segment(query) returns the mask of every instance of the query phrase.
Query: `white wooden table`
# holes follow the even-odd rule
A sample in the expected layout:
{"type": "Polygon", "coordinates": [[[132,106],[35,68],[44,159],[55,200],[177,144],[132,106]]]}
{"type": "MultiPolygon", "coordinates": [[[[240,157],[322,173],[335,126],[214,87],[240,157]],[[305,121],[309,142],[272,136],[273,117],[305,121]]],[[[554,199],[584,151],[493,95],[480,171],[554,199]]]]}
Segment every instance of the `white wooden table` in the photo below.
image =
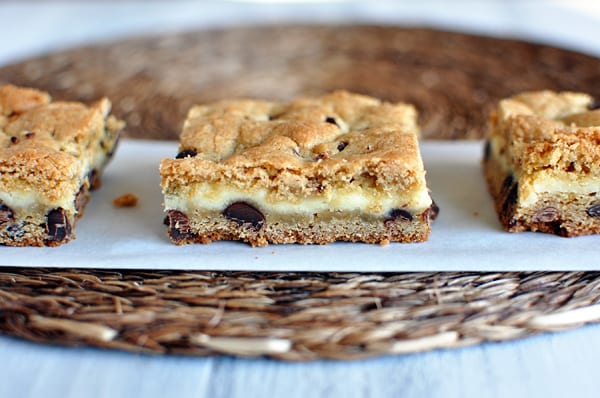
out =
{"type": "MultiPolygon", "coordinates": [[[[40,345],[7,337],[0,337],[0,397],[159,397],[196,396],[221,397],[284,396],[289,397],[483,397],[535,397],[599,396],[596,379],[600,349],[600,325],[511,342],[481,345],[467,348],[349,362],[319,361],[307,363],[288,363],[262,359],[204,358],[149,356],[94,349],[74,349],[40,345]]],[[[567,47],[600,56],[600,1],[495,0],[491,1],[459,0],[451,2],[422,0],[418,2],[352,2],[273,4],[255,4],[244,2],[87,2],[0,3],[2,42],[0,46],[0,65],[41,53],[90,42],[161,31],[260,23],[303,22],[361,22],[391,24],[425,25],[536,41],[567,47]]]]}

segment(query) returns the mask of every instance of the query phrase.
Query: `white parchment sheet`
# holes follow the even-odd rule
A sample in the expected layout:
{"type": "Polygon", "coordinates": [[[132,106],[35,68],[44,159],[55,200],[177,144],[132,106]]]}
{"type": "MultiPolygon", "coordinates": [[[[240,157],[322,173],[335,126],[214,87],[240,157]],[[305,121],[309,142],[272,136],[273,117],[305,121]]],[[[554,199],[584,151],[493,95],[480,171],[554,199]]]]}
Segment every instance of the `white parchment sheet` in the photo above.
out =
{"type": "Polygon", "coordinates": [[[274,245],[264,248],[253,248],[241,242],[217,242],[207,245],[176,246],[169,241],[163,224],[162,197],[159,185],[158,164],[162,158],[175,156],[177,143],[140,140],[123,140],[113,160],[104,174],[102,189],[95,192],[75,230],[77,238],[68,244],[55,248],[22,248],[0,247],[0,265],[5,266],[50,266],[54,267],[213,270],[342,271],[454,271],[461,270],[486,271],[529,270],[585,270],[600,269],[600,236],[565,238],[539,233],[508,234],[502,230],[494,212],[481,170],[482,141],[423,141],[421,148],[427,171],[428,183],[441,210],[428,242],[413,244],[392,244],[385,246],[351,243],[338,243],[321,246],[313,245],[274,245]],[[133,193],[139,197],[138,206],[131,208],[114,208],[111,200],[125,193],[133,193]]]}

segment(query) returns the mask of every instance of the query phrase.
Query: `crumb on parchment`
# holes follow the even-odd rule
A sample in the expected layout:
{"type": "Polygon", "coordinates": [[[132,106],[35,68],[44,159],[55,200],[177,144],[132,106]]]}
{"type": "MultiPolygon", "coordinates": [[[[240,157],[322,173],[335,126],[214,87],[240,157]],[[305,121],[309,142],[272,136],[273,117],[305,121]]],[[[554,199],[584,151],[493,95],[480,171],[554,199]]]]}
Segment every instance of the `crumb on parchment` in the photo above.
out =
{"type": "Polygon", "coordinates": [[[131,193],[127,193],[118,197],[113,200],[113,205],[116,207],[133,207],[137,205],[138,201],[138,197],[135,195],[131,193]]]}

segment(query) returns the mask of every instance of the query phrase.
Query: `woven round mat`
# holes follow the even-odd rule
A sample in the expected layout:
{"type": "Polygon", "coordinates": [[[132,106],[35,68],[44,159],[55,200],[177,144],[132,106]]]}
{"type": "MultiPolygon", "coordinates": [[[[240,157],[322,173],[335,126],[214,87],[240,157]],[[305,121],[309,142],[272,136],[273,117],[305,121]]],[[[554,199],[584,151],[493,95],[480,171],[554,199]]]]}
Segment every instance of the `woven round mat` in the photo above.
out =
{"type": "MultiPolygon", "coordinates": [[[[39,342],[68,345],[88,345],[142,352],[199,355],[225,354],[245,356],[267,356],[289,360],[327,358],[346,359],[411,352],[520,338],[545,331],[561,330],[600,321],[600,272],[506,273],[324,273],[127,271],[4,268],[0,268],[0,332],[39,342]]],[[[392,100],[405,100],[418,105],[425,138],[481,138],[487,110],[499,99],[519,91],[536,89],[581,90],[600,98],[600,59],[548,46],[426,29],[350,26],[325,27],[287,26],[190,32],[138,38],[57,53],[0,68],[0,81],[37,87],[50,91],[55,98],[89,101],[105,95],[113,100],[116,113],[127,120],[130,137],[175,139],[188,106],[195,102],[237,96],[285,99],[343,88],[392,100]]]]}
{"type": "Polygon", "coordinates": [[[88,345],[150,353],[263,355],[289,360],[304,360],[321,358],[352,359],[392,353],[403,353],[519,338],[545,331],[572,328],[600,318],[600,273],[407,273],[385,274],[201,272],[150,271],[146,272],[30,269],[8,269],[0,273],[0,328],[3,332],[35,341],[57,344],[88,345]]]}
{"type": "Polygon", "coordinates": [[[0,80],[26,85],[33,84],[52,93],[55,98],[88,101],[107,95],[113,102],[116,114],[125,119],[129,136],[162,139],[177,139],[187,111],[193,103],[242,96],[285,100],[304,95],[316,95],[336,89],[345,89],[390,100],[402,100],[415,104],[419,110],[424,138],[476,138],[481,136],[490,106],[500,99],[523,90],[544,89],[583,91],[600,97],[599,63],[597,58],[547,46],[427,29],[406,29],[391,27],[348,26],[328,27],[284,26],[178,33],[124,40],[116,43],[74,49],[0,68],[0,80]]]}

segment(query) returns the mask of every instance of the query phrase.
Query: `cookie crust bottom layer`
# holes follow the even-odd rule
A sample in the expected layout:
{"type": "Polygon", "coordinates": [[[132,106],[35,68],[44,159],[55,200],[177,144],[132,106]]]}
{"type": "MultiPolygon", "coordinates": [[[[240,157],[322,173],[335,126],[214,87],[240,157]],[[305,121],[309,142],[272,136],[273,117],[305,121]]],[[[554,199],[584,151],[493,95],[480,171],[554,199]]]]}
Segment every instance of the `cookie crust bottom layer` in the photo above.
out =
{"type": "Polygon", "coordinates": [[[436,212],[430,208],[421,214],[411,215],[403,213],[385,218],[370,216],[354,212],[328,212],[305,216],[261,216],[260,212],[254,217],[247,215],[247,220],[233,217],[229,218],[220,212],[194,212],[189,217],[183,213],[175,210],[170,211],[165,221],[168,226],[168,232],[171,239],[175,244],[204,243],[221,240],[240,240],[255,246],[266,246],[270,243],[276,244],[287,243],[316,244],[325,244],[338,241],[373,243],[385,245],[391,242],[422,242],[427,240],[430,232],[430,220],[434,218],[436,212]]]}

